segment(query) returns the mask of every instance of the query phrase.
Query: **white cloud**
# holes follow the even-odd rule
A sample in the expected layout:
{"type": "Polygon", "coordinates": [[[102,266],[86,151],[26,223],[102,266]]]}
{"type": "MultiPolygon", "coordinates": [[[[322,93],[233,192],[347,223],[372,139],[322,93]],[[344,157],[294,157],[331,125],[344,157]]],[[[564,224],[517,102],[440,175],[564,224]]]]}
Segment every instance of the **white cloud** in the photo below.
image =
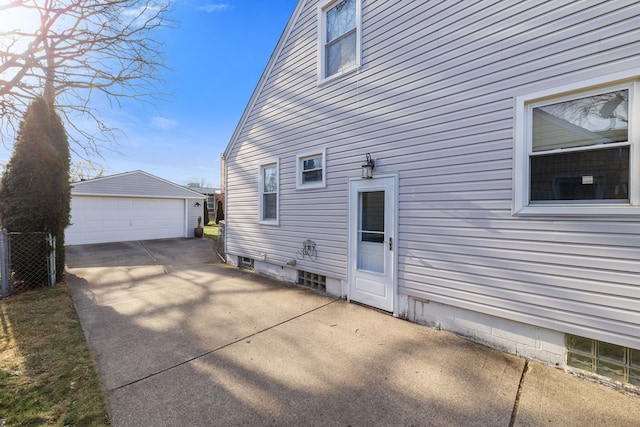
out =
{"type": "Polygon", "coordinates": [[[213,4],[209,4],[199,7],[199,10],[209,13],[211,13],[226,10],[230,8],[230,4],[219,3],[215,3],[213,4]]]}
{"type": "Polygon", "coordinates": [[[161,130],[169,130],[174,128],[178,125],[178,121],[177,120],[169,119],[162,117],[154,117],[151,121],[151,125],[155,128],[161,130]]]}
{"type": "Polygon", "coordinates": [[[133,17],[138,17],[138,16],[142,17],[149,14],[153,13],[157,13],[162,8],[157,5],[144,5],[137,7],[128,9],[123,11],[122,14],[126,16],[133,17]]]}
{"type": "Polygon", "coordinates": [[[137,7],[124,10],[122,14],[128,22],[123,24],[133,23],[136,25],[141,26],[148,25],[148,21],[160,22],[161,20],[159,17],[163,9],[163,6],[159,4],[153,4],[147,3],[147,4],[137,7]]]}

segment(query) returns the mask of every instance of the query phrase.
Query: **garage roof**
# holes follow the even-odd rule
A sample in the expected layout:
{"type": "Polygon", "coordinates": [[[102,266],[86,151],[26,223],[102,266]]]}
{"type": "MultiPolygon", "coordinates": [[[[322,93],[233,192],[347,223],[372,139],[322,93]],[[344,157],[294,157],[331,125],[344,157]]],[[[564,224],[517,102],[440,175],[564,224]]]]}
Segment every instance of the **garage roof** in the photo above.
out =
{"type": "Polygon", "coordinates": [[[71,192],[72,196],[106,196],[129,197],[166,198],[197,199],[203,199],[202,194],[145,172],[139,170],[72,183],[72,188],[71,192]]]}

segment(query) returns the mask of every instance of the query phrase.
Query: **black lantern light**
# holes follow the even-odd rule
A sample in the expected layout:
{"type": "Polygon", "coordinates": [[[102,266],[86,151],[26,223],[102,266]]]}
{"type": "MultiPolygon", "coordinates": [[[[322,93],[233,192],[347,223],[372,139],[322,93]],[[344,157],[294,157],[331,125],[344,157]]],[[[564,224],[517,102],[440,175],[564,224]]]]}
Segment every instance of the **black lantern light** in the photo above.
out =
{"type": "Polygon", "coordinates": [[[367,179],[371,179],[372,177],[372,172],[374,168],[374,163],[369,153],[367,153],[366,156],[366,160],[364,164],[362,164],[362,178],[367,179]]]}

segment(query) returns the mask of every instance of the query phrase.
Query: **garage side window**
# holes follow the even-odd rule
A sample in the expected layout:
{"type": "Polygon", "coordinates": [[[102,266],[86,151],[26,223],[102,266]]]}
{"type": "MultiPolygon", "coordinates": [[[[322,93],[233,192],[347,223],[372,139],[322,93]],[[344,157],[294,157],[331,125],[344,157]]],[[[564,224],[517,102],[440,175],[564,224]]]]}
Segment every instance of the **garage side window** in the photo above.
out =
{"type": "Polygon", "coordinates": [[[262,165],[260,166],[259,195],[259,218],[261,222],[272,224],[278,224],[278,207],[279,203],[278,190],[279,185],[278,170],[278,162],[262,165]]]}
{"type": "Polygon", "coordinates": [[[527,102],[523,107],[525,122],[517,124],[524,126],[523,139],[516,141],[516,149],[527,154],[521,156],[522,160],[518,174],[523,176],[520,198],[524,207],[544,213],[547,208],[550,213],[586,213],[596,207],[612,208],[616,206],[633,204],[632,193],[640,189],[632,177],[632,169],[639,166],[632,156],[632,146],[638,143],[631,134],[629,121],[634,115],[632,102],[635,84],[631,83],[626,85],[606,87],[569,95],[548,98],[543,101],[527,102]]]}

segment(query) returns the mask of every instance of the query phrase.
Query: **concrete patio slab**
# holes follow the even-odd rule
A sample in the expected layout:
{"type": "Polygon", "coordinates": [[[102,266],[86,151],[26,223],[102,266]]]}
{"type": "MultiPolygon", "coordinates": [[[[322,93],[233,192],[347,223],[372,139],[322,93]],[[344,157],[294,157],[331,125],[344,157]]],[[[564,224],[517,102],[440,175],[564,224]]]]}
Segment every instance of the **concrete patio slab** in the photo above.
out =
{"type": "Polygon", "coordinates": [[[68,254],[67,279],[84,332],[97,362],[100,379],[107,393],[110,418],[114,426],[309,425],[544,426],[640,425],[640,398],[575,377],[564,372],[476,344],[453,335],[400,320],[384,313],[323,295],[309,289],[276,281],[219,263],[205,240],[180,239],[159,241],[70,247],[68,254]]]}
{"type": "Polygon", "coordinates": [[[527,426],[558,425],[567,427],[602,426],[625,426],[640,425],[640,397],[625,393],[582,378],[576,378],[561,370],[553,369],[535,362],[530,362],[522,394],[520,399],[516,426],[527,426]]]}
{"type": "Polygon", "coordinates": [[[184,425],[452,425],[479,426],[508,425],[524,361],[458,338],[399,320],[373,310],[339,301],[335,301],[282,324],[230,344],[195,360],[111,393],[113,417],[124,425],[135,425],[142,413],[147,426],[184,425]]]}
{"type": "Polygon", "coordinates": [[[254,274],[242,273],[220,265],[209,265],[166,272],[161,267],[69,269],[67,280],[74,290],[74,299],[81,322],[96,353],[99,368],[106,389],[113,389],[230,343],[238,339],[288,320],[325,304],[334,299],[316,294],[308,290],[263,280],[254,274]]]}

